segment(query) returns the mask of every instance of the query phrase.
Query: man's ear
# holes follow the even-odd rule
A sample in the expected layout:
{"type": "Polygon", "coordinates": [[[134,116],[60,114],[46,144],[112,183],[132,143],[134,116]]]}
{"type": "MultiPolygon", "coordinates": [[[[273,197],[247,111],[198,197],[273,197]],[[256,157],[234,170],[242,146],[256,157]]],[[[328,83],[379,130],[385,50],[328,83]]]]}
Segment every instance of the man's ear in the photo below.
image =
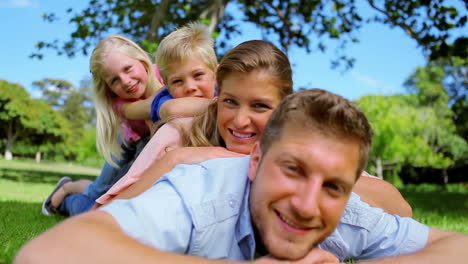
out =
{"type": "Polygon", "coordinates": [[[249,164],[248,175],[249,178],[252,182],[255,178],[257,173],[257,171],[261,158],[261,150],[259,141],[257,141],[254,145],[251,151],[251,155],[249,164]]]}

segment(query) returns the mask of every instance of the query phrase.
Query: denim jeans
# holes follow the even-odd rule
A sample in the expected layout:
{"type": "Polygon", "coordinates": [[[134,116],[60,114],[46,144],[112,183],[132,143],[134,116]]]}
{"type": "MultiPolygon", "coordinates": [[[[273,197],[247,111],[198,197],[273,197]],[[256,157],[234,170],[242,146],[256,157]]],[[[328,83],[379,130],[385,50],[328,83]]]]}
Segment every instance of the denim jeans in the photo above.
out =
{"type": "Polygon", "coordinates": [[[122,144],[123,152],[121,161],[114,158],[114,161],[118,164],[118,168],[111,166],[107,161],[104,165],[99,176],[92,182],[87,185],[82,193],[68,195],[64,200],[59,207],[59,211],[63,214],[73,216],[90,210],[95,204],[95,200],[106,192],[122,177],[126,174],[133,163],[150,138],[145,138],[140,140],[135,144],[122,144]]]}

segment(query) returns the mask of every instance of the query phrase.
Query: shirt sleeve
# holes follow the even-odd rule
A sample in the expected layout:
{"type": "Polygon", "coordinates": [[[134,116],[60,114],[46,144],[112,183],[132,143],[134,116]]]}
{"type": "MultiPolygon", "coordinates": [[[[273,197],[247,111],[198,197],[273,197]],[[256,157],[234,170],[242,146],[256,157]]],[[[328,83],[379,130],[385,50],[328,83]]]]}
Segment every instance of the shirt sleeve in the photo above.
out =
{"type": "Polygon", "coordinates": [[[343,215],[340,223],[333,234],[320,244],[320,247],[333,253],[342,261],[348,258],[352,258],[360,260],[365,259],[372,259],[393,256],[398,256],[410,254],[418,251],[426,245],[429,234],[429,227],[418,222],[411,218],[388,214],[381,209],[372,207],[360,200],[359,196],[353,193],[343,215]]]}
{"type": "Polygon", "coordinates": [[[142,194],[132,199],[126,200],[116,200],[105,206],[100,209],[112,215],[126,234],[146,245],[160,250],[183,254],[188,250],[192,229],[192,220],[184,205],[183,201],[168,181],[162,181],[159,182],[142,194]]]}
{"type": "Polygon", "coordinates": [[[173,98],[170,94],[167,88],[164,88],[156,95],[152,102],[151,107],[151,120],[154,122],[156,122],[160,120],[160,118],[159,111],[162,105],[167,101],[173,99],[173,98]]]}

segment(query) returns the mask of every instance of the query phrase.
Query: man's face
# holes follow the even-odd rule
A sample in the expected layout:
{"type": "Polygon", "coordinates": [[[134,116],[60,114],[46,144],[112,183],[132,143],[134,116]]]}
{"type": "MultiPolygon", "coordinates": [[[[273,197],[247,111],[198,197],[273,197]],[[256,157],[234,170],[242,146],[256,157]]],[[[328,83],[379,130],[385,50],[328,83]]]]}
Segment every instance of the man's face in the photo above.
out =
{"type": "Polygon", "coordinates": [[[282,137],[271,145],[267,152],[262,155],[258,142],[254,147],[252,153],[249,170],[249,177],[252,182],[249,204],[253,222],[266,249],[273,257],[284,259],[297,259],[302,257],[334,231],[340,219],[354,185],[359,158],[359,146],[356,142],[339,139],[293,125],[287,125],[283,131],[282,137]]]}

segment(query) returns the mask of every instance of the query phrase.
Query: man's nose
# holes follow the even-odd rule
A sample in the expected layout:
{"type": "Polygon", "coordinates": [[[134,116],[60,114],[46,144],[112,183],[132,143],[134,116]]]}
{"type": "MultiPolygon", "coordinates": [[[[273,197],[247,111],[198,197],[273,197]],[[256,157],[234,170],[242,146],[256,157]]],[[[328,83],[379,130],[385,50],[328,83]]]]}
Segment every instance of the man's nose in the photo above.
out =
{"type": "Polygon", "coordinates": [[[322,188],[323,182],[319,179],[313,179],[307,183],[300,186],[295,190],[295,194],[292,199],[292,204],[298,217],[300,217],[305,220],[320,216],[320,207],[322,192],[322,188]]]}

